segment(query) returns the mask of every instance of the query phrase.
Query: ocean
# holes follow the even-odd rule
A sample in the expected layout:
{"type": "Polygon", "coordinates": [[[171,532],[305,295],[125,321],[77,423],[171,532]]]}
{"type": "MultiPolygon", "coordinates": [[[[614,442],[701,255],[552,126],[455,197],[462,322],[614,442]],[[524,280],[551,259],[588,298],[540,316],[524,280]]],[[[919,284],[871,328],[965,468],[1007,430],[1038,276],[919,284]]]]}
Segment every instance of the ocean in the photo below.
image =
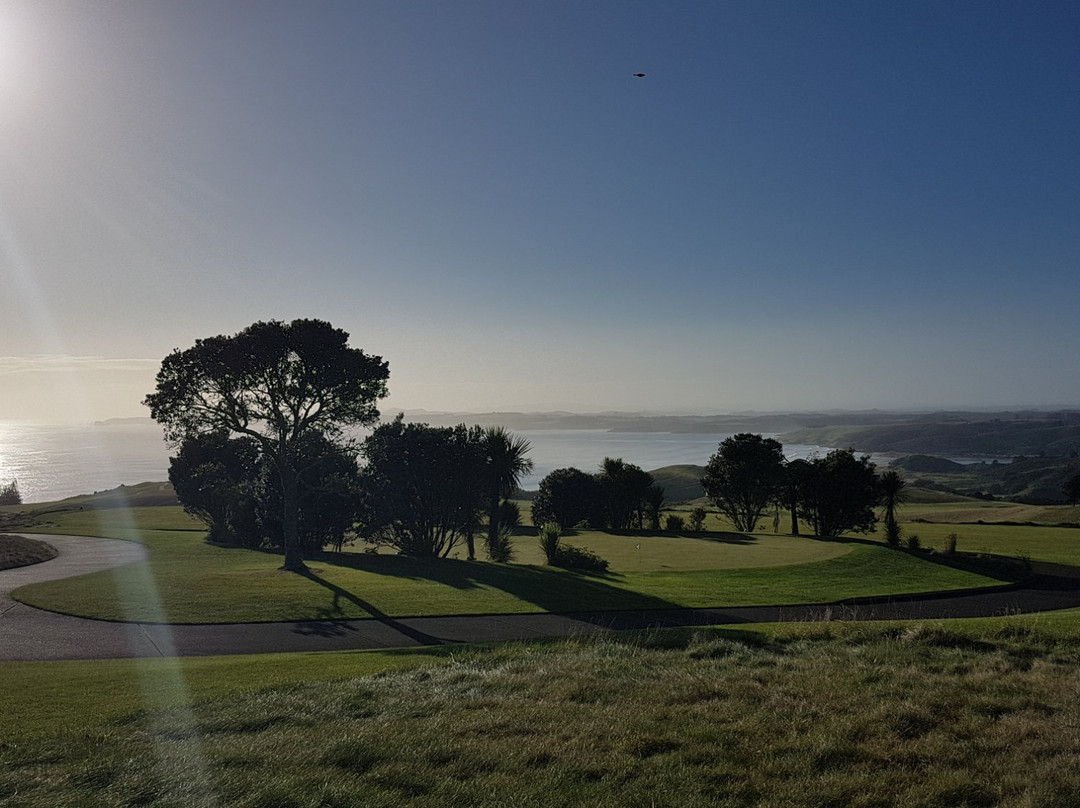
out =
{"type": "MultiPolygon", "coordinates": [[[[142,482],[166,480],[170,450],[165,444],[160,427],[147,419],[133,419],[72,426],[58,426],[18,422],[0,422],[0,485],[16,479],[24,502],[45,502],[142,482]]],[[[646,470],[677,464],[705,464],[727,434],[630,433],[601,430],[514,430],[514,434],[530,440],[534,470],[521,484],[527,489],[535,489],[542,478],[556,468],[574,466],[588,472],[596,471],[605,457],[619,457],[646,470]]],[[[828,447],[788,444],[784,449],[788,459],[828,453],[828,447]]]]}

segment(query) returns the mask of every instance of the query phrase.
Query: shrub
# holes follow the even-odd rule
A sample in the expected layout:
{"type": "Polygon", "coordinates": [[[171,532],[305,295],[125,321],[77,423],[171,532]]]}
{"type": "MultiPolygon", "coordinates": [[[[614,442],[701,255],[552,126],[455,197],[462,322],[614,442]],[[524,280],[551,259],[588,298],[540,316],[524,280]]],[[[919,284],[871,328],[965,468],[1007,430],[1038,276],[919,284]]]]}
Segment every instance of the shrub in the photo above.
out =
{"type": "Polygon", "coordinates": [[[953,556],[956,552],[959,535],[956,532],[948,534],[945,538],[945,546],[943,551],[945,555],[953,556]]]}
{"type": "Polygon", "coordinates": [[[685,528],[684,520],[681,516],[670,514],[666,517],[665,524],[665,531],[676,532],[683,531],[685,528]]]}
{"type": "Polygon", "coordinates": [[[499,530],[493,538],[489,533],[486,537],[488,557],[493,561],[500,562],[510,562],[513,557],[513,548],[511,539],[514,529],[520,525],[520,510],[516,503],[506,500],[499,504],[499,530]]]}
{"type": "Polygon", "coordinates": [[[906,539],[906,548],[913,551],[917,551],[921,549],[921,542],[919,536],[916,534],[911,534],[906,539]]]}
{"type": "Polygon", "coordinates": [[[555,522],[546,522],[541,527],[539,533],[539,539],[541,548],[544,553],[547,565],[556,565],[556,560],[558,556],[561,533],[560,526],[555,522]]]}
{"type": "Polygon", "coordinates": [[[547,564],[566,569],[578,570],[588,572],[605,572],[608,567],[608,562],[590,551],[580,548],[560,544],[561,531],[557,523],[548,522],[541,527],[539,533],[540,546],[544,553],[547,564]]]}
{"type": "Polygon", "coordinates": [[[589,550],[568,545],[560,545],[557,550],[555,558],[551,565],[562,568],[587,572],[602,573],[608,571],[608,562],[589,550]]]}
{"type": "Polygon", "coordinates": [[[17,486],[17,482],[14,480],[6,485],[0,486],[0,505],[22,505],[22,498],[17,486]]]}
{"type": "Polygon", "coordinates": [[[704,529],[704,524],[707,513],[706,508],[698,506],[691,510],[689,520],[689,529],[698,533],[704,529]]]}

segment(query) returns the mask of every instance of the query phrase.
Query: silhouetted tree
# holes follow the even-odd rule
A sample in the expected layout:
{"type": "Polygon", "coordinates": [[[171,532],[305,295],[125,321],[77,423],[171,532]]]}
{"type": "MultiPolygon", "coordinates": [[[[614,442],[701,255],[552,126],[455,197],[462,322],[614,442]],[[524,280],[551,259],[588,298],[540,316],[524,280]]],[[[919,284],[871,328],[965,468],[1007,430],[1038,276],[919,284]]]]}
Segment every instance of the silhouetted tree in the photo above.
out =
{"type": "Polygon", "coordinates": [[[250,489],[253,484],[258,456],[258,445],[250,438],[231,438],[224,431],[192,435],[180,444],[176,455],[170,458],[168,477],[185,512],[207,523],[210,540],[221,542],[259,543],[256,537],[237,530],[242,510],[254,507],[254,497],[250,489]]]}
{"type": "Polygon", "coordinates": [[[541,525],[552,521],[565,530],[587,521],[596,528],[603,525],[602,500],[603,493],[599,481],[593,476],[573,467],[554,470],[542,479],[532,505],[532,520],[534,525],[541,525]]]}
{"type": "Polygon", "coordinates": [[[277,321],[257,322],[233,336],[217,336],[196,341],[192,348],[175,351],[164,359],[156,379],[156,390],[144,399],[154,419],[164,426],[166,438],[176,445],[196,435],[215,432],[251,437],[258,445],[262,459],[271,468],[281,491],[285,570],[305,571],[298,527],[300,486],[299,455],[302,442],[309,433],[316,432],[331,440],[339,440],[345,427],[370,425],[379,418],[375,403],[387,393],[388,365],[380,358],[348,346],[348,333],[320,320],[295,320],[289,323],[277,321]]]}
{"type": "Polygon", "coordinates": [[[660,486],[654,484],[648,488],[644,499],[645,505],[645,511],[649,521],[649,528],[655,530],[659,530],[661,523],[661,513],[665,503],[664,489],[660,486]]]}
{"type": "Polygon", "coordinates": [[[879,482],[879,490],[882,504],[884,508],[884,518],[885,536],[887,543],[893,546],[899,546],[901,537],[901,529],[896,517],[896,508],[907,499],[906,481],[895,470],[889,470],[881,474],[879,482]]]}
{"type": "MultiPolygon", "coordinates": [[[[297,453],[299,485],[297,527],[300,542],[304,550],[318,550],[328,546],[340,551],[348,534],[352,531],[360,510],[360,478],[355,449],[337,444],[318,433],[311,432],[302,439],[297,453]]],[[[274,468],[263,460],[260,464],[259,483],[253,487],[258,496],[256,512],[260,532],[272,547],[281,547],[284,541],[283,511],[281,489],[276,483],[274,468]]]]}
{"type": "Polygon", "coordinates": [[[500,503],[499,510],[499,532],[493,543],[489,538],[487,545],[487,552],[490,560],[498,562],[508,562],[512,560],[514,554],[512,542],[513,530],[521,525],[521,514],[517,503],[509,500],[505,500],[500,503]]]}
{"type": "Polygon", "coordinates": [[[880,494],[874,465],[867,456],[856,458],[852,449],[832,451],[824,457],[810,461],[810,471],[801,488],[800,501],[801,515],[811,523],[816,535],[823,537],[837,536],[845,532],[869,533],[874,530],[877,520],[874,508],[879,500],[880,494]]]}
{"type": "MultiPolygon", "coordinates": [[[[502,500],[512,495],[523,477],[533,469],[533,462],[526,457],[531,445],[527,439],[516,437],[502,426],[488,427],[484,432],[484,449],[486,457],[486,467],[485,484],[487,496],[488,529],[487,540],[489,549],[498,545],[500,532],[500,505],[502,500]]],[[[474,557],[473,547],[469,546],[469,559],[474,557]]]]}
{"type": "Polygon", "coordinates": [[[740,433],[726,439],[719,444],[718,451],[710,459],[701,482],[706,492],[720,511],[728,517],[739,531],[752,532],[762,515],[776,496],[784,480],[784,461],[782,445],[777,441],[758,434],[740,433]]]}
{"type": "Polygon", "coordinates": [[[0,487],[0,506],[9,505],[22,505],[22,498],[18,488],[16,479],[0,487]]]}
{"type": "Polygon", "coordinates": [[[784,469],[784,477],[781,492],[783,503],[790,515],[791,525],[790,533],[794,536],[800,535],[798,517],[798,506],[802,489],[811,475],[812,471],[809,461],[802,459],[794,459],[786,463],[784,469]]]}
{"type": "Polygon", "coordinates": [[[378,426],[364,442],[363,451],[366,461],[363,473],[368,505],[361,529],[363,535],[387,542],[406,555],[444,557],[474,529],[485,501],[486,461],[483,430],[479,427],[435,427],[425,424],[406,424],[400,414],[394,421],[378,426]]]}
{"type": "Polygon", "coordinates": [[[642,529],[646,497],[649,489],[655,482],[652,476],[636,465],[626,463],[620,458],[604,458],[601,469],[597,477],[602,489],[607,525],[614,530],[625,530],[636,519],[637,527],[642,529]]]}

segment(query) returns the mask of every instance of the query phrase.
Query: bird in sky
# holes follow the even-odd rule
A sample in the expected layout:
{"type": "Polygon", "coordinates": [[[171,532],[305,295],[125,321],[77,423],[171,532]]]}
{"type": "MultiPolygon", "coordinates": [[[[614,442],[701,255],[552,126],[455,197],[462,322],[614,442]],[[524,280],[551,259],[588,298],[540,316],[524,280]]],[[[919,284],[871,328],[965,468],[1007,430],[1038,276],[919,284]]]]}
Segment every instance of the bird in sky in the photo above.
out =
{"type": "Polygon", "coordinates": [[[646,74],[644,73],[635,73],[634,72],[633,77],[638,78],[642,78],[646,76],[646,74]]]}

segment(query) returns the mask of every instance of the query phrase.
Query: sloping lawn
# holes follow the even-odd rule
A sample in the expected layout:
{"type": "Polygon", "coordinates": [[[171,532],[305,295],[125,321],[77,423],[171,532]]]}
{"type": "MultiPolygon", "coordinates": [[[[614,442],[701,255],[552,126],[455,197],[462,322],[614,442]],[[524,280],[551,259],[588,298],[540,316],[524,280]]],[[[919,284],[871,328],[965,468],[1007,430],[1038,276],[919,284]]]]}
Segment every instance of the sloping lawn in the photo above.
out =
{"type": "MultiPolygon", "coordinates": [[[[709,630],[458,649],[421,669],[385,655],[350,655],[356,675],[340,679],[342,655],[323,656],[337,681],[281,682],[266,689],[110,721],[87,721],[84,730],[55,738],[20,738],[18,729],[0,749],[0,802],[19,808],[65,805],[306,806],[576,805],[781,806],[1070,806],[1080,791],[1080,702],[1076,697],[1077,642],[1003,619],[997,629],[974,635],[942,624],[793,626],[793,635],[709,630]],[[382,665],[401,668],[371,676],[382,665]]],[[[195,678],[212,671],[232,683],[240,672],[229,662],[207,660],[195,678]]],[[[254,679],[281,664],[273,661],[250,669],[254,679]]]]}
{"type": "MultiPolygon", "coordinates": [[[[773,542],[785,543],[797,561],[814,555],[804,547],[827,550],[826,560],[783,566],[719,569],[617,570],[603,576],[588,576],[537,565],[422,559],[352,553],[315,560],[310,578],[280,571],[279,555],[206,545],[201,528],[175,508],[151,508],[62,514],[40,530],[140,540],[153,551],[150,561],[72,579],[38,584],[15,591],[15,598],[37,607],[70,614],[114,620],[192,623],[497,613],[809,603],[863,596],[988,586],[999,581],[872,544],[772,537],[767,554],[774,554],[773,542]]],[[[649,556],[677,546],[682,553],[731,554],[761,552],[758,536],[728,541],[641,536],[606,537],[649,547],[649,556]]],[[[639,550],[625,550],[632,559],[639,550]]]]}

